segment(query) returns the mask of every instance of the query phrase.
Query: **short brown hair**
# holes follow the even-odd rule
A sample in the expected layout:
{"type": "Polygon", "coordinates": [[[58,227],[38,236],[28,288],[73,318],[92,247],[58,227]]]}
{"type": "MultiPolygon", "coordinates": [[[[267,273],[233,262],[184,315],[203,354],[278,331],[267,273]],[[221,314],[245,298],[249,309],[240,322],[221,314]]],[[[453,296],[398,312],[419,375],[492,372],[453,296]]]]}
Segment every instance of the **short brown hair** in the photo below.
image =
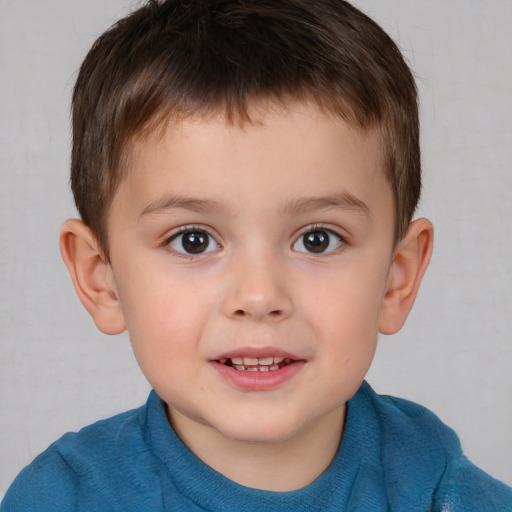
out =
{"type": "Polygon", "coordinates": [[[76,204],[83,221],[91,228],[108,258],[107,219],[109,208],[122,175],[122,160],[131,139],[144,133],[163,121],[223,112],[229,122],[250,122],[248,108],[255,99],[271,99],[285,102],[289,98],[312,101],[360,129],[380,128],[389,179],[394,193],[396,215],[395,240],[404,235],[419,200],[421,181],[417,95],[414,79],[397,46],[375,22],[344,0],[149,0],[146,4],[115,24],[96,41],[82,64],[73,93],[73,137],[71,184],[76,204]]]}

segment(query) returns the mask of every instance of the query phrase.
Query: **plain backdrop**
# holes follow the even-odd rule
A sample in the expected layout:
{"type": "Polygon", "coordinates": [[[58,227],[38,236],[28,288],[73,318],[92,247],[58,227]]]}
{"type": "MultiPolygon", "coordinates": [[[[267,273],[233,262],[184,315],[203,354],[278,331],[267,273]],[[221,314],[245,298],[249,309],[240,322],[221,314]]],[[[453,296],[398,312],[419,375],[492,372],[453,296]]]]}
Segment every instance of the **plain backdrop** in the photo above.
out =
{"type": "MultiPolygon", "coordinates": [[[[358,0],[353,3],[378,21],[398,43],[415,72],[421,96],[424,192],[419,214],[431,218],[436,228],[435,253],[416,304],[404,330],[392,337],[381,337],[374,365],[367,378],[377,391],[409,398],[430,408],[459,433],[464,450],[477,465],[511,485],[512,479],[512,160],[512,0],[358,0]]],[[[127,335],[109,337],[99,333],[76,297],[58,250],[59,227],[66,218],[76,215],[68,187],[70,94],[78,67],[95,38],[136,3],[129,0],[0,0],[0,497],[19,470],[63,433],[144,403],[149,388],[132,355],[127,335]]]]}

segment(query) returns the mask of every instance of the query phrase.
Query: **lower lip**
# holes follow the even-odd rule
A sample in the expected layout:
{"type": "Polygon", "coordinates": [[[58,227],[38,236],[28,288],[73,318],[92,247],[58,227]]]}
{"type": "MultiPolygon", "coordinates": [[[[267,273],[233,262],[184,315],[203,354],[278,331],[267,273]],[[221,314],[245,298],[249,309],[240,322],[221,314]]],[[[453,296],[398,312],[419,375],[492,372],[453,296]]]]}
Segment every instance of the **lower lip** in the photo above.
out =
{"type": "Polygon", "coordinates": [[[211,363],[213,367],[221,376],[225,380],[232,385],[244,391],[268,391],[277,388],[295,376],[300,370],[304,368],[305,361],[295,361],[277,370],[262,372],[237,370],[224,364],[219,363],[213,360],[211,363]]]}

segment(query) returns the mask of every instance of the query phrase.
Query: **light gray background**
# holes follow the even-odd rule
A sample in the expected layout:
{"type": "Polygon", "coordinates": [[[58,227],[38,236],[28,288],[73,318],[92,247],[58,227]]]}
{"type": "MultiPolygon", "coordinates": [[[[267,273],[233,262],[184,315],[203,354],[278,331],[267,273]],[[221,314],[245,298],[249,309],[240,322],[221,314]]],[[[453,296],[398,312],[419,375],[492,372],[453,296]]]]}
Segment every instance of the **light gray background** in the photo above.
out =
{"type": "MultiPolygon", "coordinates": [[[[493,475],[512,484],[512,200],[512,0],[358,0],[353,2],[374,18],[396,39],[417,74],[422,104],[422,130],[425,192],[419,214],[428,216],[436,226],[435,254],[415,307],[403,331],[394,337],[382,337],[369,380],[379,392],[406,397],[428,406],[457,431],[470,458],[493,475]]],[[[0,497],[19,470],[62,433],[143,403],[149,389],[133,358],[127,336],[107,337],[98,332],[76,297],[57,249],[60,223],[76,213],[68,190],[69,132],[69,98],[77,68],[95,38],[135,3],[129,0],[0,0],[0,410],[0,497]]]]}

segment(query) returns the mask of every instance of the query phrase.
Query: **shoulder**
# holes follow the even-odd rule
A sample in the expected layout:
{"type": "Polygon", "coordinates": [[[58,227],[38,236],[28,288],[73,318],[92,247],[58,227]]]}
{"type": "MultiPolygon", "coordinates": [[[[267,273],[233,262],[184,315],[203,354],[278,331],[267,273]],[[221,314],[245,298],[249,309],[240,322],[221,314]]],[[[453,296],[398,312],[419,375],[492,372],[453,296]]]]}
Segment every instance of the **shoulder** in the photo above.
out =
{"type": "Polygon", "coordinates": [[[74,510],[77,484],[76,476],[66,462],[59,454],[53,444],[20,473],[9,488],[2,503],[1,512],[8,512],[32,510],[48,511],[53,510],[74,510]]]}
{"type": "Polygon", "coordinates": [[[512,512],[512,488],[495,479],[471,463],[464,455],[463,455],[452,461],[447,467],[441,483],[436,494],[435,505],[435,510],[442,512],[455,510],[460,511],[483,512],[512,512]]]}
{"type": "Polygon", "coordinates": [[[381,462],[384,467],[390,499],[397,498],[414,500],[419,488],[423,492],[428,489],[431,510],[448,511],[491,511],[512,510],[512,489],[504,484],[494,479],[471,463],[463,453],[458,436],[433,413],[424,407],[410,401],[394,397],[377,395],[366,382],[359,391],[379,426],[381,462]]]}
{"type": "Polygon", "coordinates": [[[19,474],[9,489],[2,503],[2,512],[29,510],[43,511],[48,510],[75,510],[85,487],[101,489],[103,486],[102,479],[111,474],[112,466],[125,464],[131,450],[141,450],[142,442],[140,423],[145,408],[143,407],[95,423],[84,428],[78,432],[66,434],[54,443],[19,474]]]}
{"type": "Polygon", "coordinates": [[[461,452],[460,442],[455,432],[441,421],[433,412],[418,404],[408,400],[386,395],[379,395],[366,383],[362,383],[361,392],[372,411],[379,425],[383,447],[388,450],[398,450],[406,454],[411,451],[416,455],[423,453],[435,453],[438,457],[445,459],[461,452]]]}
{"type": "Polygon", "coordinates": [[[418,404],[408,400],[375,393],[368,383],[364,382],[355,398],[364,403],[364,407],[358,407],[365,410],[367,416],[372,416],[373,422],[377,425],[382,454],[389,459],[389,463],[403,459],[407,462],[412,463],[420,458],[429,470],[434,466],[445,465],[448,460],[462,453],[458,437],[453,430],[444,424],[433,412],[418,404]]]}

